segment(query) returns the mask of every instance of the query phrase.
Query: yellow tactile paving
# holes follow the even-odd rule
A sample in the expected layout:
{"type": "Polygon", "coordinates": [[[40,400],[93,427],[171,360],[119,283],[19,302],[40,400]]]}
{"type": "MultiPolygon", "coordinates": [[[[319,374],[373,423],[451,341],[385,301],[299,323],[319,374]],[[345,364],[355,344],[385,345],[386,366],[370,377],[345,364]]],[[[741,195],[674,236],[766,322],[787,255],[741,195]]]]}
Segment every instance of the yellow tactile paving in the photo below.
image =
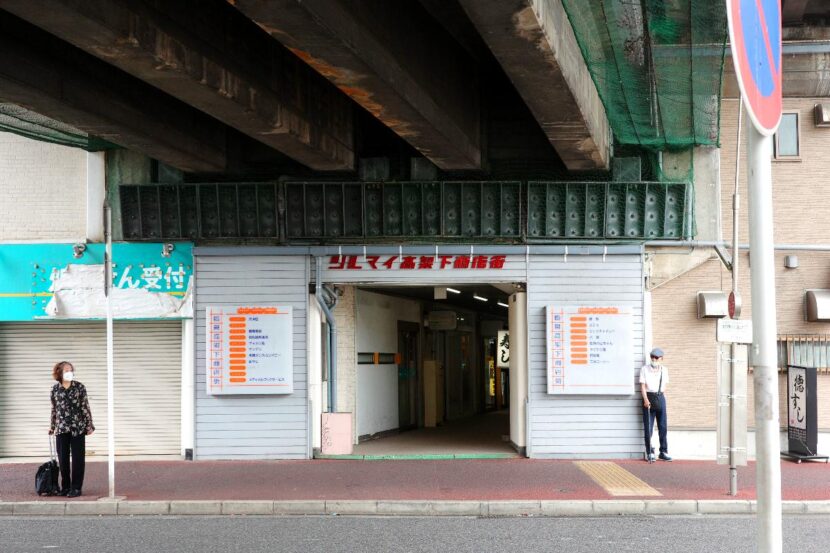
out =
{"type": "Polygon", "coordinates": [[[574,461],[575,465],[612,496],[661,496],[661,493],[615,463],[607,461],[574,461]]]}

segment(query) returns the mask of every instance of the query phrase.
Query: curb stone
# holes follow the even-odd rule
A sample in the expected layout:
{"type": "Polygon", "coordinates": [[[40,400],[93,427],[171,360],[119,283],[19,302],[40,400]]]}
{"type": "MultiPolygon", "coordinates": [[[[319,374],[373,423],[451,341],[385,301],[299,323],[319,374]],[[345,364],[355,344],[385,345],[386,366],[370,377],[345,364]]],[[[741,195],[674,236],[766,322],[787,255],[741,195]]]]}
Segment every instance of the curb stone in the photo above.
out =
{"type": "Polygon", "coordinates": [[[274,514],[274,502],[261,500],[233,500],[231,501],[223,501],[221,504],[221,514],[226,515],[270,515],[274,514]]]}
{"type": "Polygon", "coordinates": [[[697,500],[654,500],[645,502],[645,514],[650,515],[689,515],[698,513],[698,504],[697,500]]]}
{"type": "Polygon", "coordinates": [[[45,501],[41,502],[21,502],[13,504],[13,515],[50,515],[52,516],[65,514],[65,502],[61,501],[45,501]]]}
{"type": "Polygon", "coordinates": [[[562,516],[593,516],[593,501],[587,500],[577,500],[571,501],[553,500],[541,501],[542,516],[551,516],[555,517],[562,516]]]}
{"type": "Polygon", "coordinates": [[[275,501],[273,507],[273,511],[275,515],[321,515],[326,514],[326,502],[323,500],[312,501],[292,500],[286,501],[275,501]]]}
{"type": "Polygon", "coordinates": [[[782,513],[787,514],[802,514],[807,512],[807,507],[806,502],[798,501],[782,501],[782,513]]]}
{"type": "Polygon", "coordinates": [[[432,504],[428,502],[394,501],[378,501],[377,506],[377,513],[385,515],[404,515],[427,516],[432,514],[432,504]]]}
{"type": "Polygon", "coordinates": [[[117,511],[119,515],[166,515],[170,514],[170,501],[123,501],[118,503],[117,511]]]}
{"type": "Polygon", "coordinates": [[[222,514],[222,502],[218,501],[209,501],[211,500],[201,501],[194,500],[192,501],[170,501],[170,515],[217,515],[222,514]]]}
{"type": "Polygon", "coordinates": [[[458,501],[446,500],[444,501],[437,501],[431,502],[431,514],[438,515],[461,516],[484,516],[486,506],[483,502],[477,501],[458,501]]]}
{"type": "Polygon", "coordinates": [[[641,500],[603,500],[603,501],[593,501],[593,510],[595,515],[641,515],[645,513],[645,501],[641,500]]]}
{"type": "MultiPolygon", "coordinates": [[[[96,516],[201,515],[223,515],[306,516],[325,515],[438,516],[515,517],[526,516],[565,517],[592,517],[636,515],[749,515],[757,512],[757,502],[753,500],[633,500],[546,500],[538,501],[516,500],[469,501],[459,500],[300,500],[278,501],[239,500],[217,501],[130,501],[108,502],[81,501],[77,502],[51,501],[0,502],[0,516],[96,516]]],[[[805,514],[830,514],[830,500],[807,501],[782,501],[782,513],[790,515],[805,514]]]]}
{"type": "Polygon", "coordinates": [[[517,501],[501,500],[499,501],[482,502],[487,509],[488,516],[523,516],[540,515],[542,511],[540,501],[517,501]]]}
{"type": "Polygon", "coordinates": [[[117,515],[117,503],[113,502],[82,501],[80,502],[66,502],[65,507],[65,515],[117,515]]]}
{"type": "Polygon", "coordinates": [[[355,501],[343,500],[337,500],[331,501],[327,500],[325,503],[325,510],[326,514],[361,515],[373,515],[378,513],[378,502],[369,500],[359,500],[355,501]]]}
{"type": "Polygon", "coordinates": [[[804,512],[811,514],[826,514],[830,513],[830,501],[803,501],[804,508],[804,512]]]}
{"type": "Polygon", "coordinates": [[[752,510],[751,502],[747,500],[698,500],[698,512],[701,514],[750,514],[752,510]]]}

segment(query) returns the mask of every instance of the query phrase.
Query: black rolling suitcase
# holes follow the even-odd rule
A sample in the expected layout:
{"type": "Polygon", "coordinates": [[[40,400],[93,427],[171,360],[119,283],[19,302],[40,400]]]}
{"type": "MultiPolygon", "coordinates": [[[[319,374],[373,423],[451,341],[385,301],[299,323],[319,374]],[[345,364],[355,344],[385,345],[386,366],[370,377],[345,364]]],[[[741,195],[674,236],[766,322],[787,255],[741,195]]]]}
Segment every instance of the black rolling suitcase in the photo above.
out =
{"type": "Polygon", "coordinates": [[[50,435],[49,439],[51,459],[40,466],[36,473],[35,485],[36,493],[40,496],[47,496],[58,495],[59,491],[58,481],[59,467],[56,458],[53,439],[50,435]]]}

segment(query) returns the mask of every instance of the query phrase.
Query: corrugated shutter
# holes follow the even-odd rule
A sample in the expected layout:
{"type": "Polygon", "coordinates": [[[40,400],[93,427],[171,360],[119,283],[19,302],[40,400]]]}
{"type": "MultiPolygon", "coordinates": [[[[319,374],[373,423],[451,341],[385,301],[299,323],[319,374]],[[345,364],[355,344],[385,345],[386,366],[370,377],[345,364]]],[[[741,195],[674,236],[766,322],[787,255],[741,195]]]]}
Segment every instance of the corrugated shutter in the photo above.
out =
{"type": "Polygon", "coordinates": [[[196,418],[195,455],[199,458],[282,459],[307,458],[310,452],[308,439],[309,413],[307,386],[307,349],[306,338],[309,260],[302,256],[196,256],[196,354],[196,418]],[[205,306],[258,305],[263,304],[289,305],[293,307],[293,333],[294,393],[289,395],[208,396],[205,389],[206,363],[205,306]]]}
{"type": "Polygon", "coordinates": [[[643,363],[643,274],[642,261],[640,255],[610,255],[602,256],[531,256],[528,281],[529,364],[530,392],[528,440],[530,457],[565,458],[625,458],[642,456],[643,446],[642,422],[637,380],[639,368],[643,363]],[[634,362],[631,368],[631,393],[624,396],[564,396],[547,394],[547,373],[545,307],[550,304],[611,305],[624,305],[632,308],[634,362]]]}
{"type": "MultiPolygon", "coordinates": [[[[74,322],[68,323],[39,322],[0,324],[0,456],[48,456],[47,436],[50,414],[49,392],[54,382],[51,378],[51,369],[58,360],[71,361],[76,369],[76,378],[87,387],[96,432],[87,439],[87,455],[106,455],[107,424],[106,409],[106,331],[103,322],[74,322]]],[[[119,322],[115,324],[115,395],[116,455],[180,454],[181,428],[181,321],[159,321],[155,322],[119,322]]]]}

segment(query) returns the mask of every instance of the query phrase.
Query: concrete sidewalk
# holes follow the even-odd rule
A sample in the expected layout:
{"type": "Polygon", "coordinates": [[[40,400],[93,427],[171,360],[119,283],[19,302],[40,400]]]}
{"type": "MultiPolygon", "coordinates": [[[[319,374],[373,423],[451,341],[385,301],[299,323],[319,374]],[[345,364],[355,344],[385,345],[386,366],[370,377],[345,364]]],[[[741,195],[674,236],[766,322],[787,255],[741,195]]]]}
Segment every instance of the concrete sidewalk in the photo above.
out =
{"type": "MultiPolygon", "coordinates": [[[[739,496],[727,496],[728,469],[712,462],[688,461],[649,464],[635,460],[587,461],[495,459],[487,460],[415,461],[398,460],[376,461],[321,460],[299,461],[117,461],[116,492],[125,499],[114,503],[101,498],[107,495],[106,463],[88,462],[84,496],[76,499],[37,497],[33,490],[37,464],[0,464],[0,515],[121,514],[343,514],[507,516],[526,515],[594,516],[628,514],[750,514],[755,508],[754,464],[739,469],[739,496]]],[[[782,462],[782,494],[785,512],[830,514],[830,464],[782,462]]]]}

